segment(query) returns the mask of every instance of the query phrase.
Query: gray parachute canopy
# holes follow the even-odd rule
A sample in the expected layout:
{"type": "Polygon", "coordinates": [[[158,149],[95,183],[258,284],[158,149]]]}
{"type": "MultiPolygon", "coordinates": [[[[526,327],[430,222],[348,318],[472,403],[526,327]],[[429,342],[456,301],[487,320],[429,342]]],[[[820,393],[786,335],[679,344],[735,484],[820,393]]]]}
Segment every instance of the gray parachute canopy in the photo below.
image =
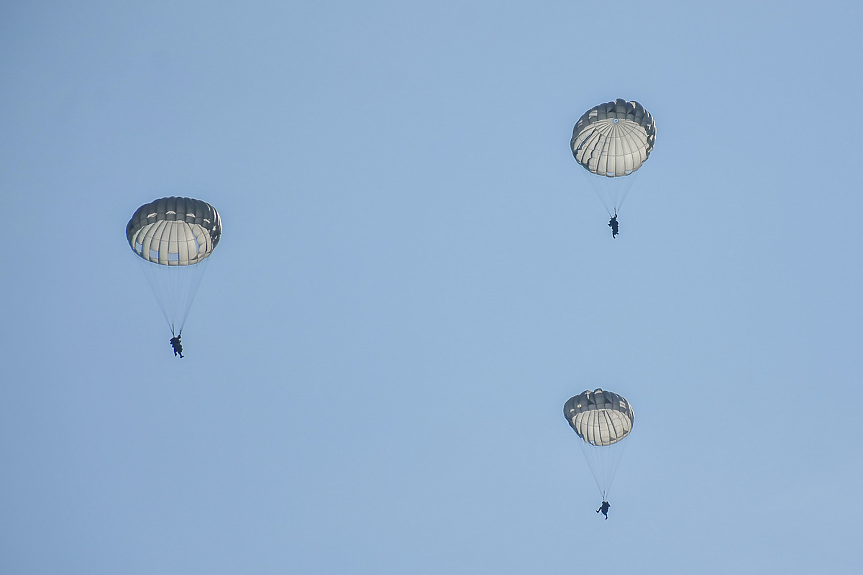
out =
{"type": "Polygon", "coordinates": [[[155,200],[138,208],[126,226],[127,239],[134,252],[143,259],[153,263],[169,266],[187,266],[199,263],[211,254],[219,241],[222,229],[220,216],[214,207],[204,201],[182,197],[167,197],[155,200]]]}
{"type": "Polygon", "coordinates": [[[601,389],[597,389],[592,392],[588,390],[569,399],[564,406],[564,416],[578,435],[588,444],[599,447],[612,445],[624,439],[631,431],[634,420],[634,411],[628,402],[621,396],[615,393],[601,389]]]}
{"type": "Polygon", "coordinates": [[[572,153],[579,164],[593,174],[609,177],[617,177],[629,175],[639,169],[649,156],[654,146],[656,135],[656,126],[653,117],[637,102],[618,99],[597,106],[584,113],[575,125],[571,142],[572,153]]]}

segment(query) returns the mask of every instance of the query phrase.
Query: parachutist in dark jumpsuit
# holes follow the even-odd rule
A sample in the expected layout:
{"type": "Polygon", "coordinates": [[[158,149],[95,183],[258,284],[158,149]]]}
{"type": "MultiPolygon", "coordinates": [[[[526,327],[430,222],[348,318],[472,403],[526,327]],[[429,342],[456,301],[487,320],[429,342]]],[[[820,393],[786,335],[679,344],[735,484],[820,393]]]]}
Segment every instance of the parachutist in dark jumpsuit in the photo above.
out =
{"type": "Polygon", "coordinates": [[[608,518],[608,511],[610,507],[610,504],[606,501],[604,499],[600,507],[596,512],[599,513],[601,512],[605,517],[605,520],[609,519],[608,518]]]}
{"type": "Polygon", "coordinates": [[[178,335],[171,338],[170,342],[173,348],[175,356],[179,355],[180,358],[183,358],[181,341],[179,335],[178,335]]]}
{"type": "Polygon", "coordinates": [[[611,227],[612,231],[613,238],[616,238],[619,232],[619,225],[617,219],[617,213],[609,221],[608,226],[611,227]]]}

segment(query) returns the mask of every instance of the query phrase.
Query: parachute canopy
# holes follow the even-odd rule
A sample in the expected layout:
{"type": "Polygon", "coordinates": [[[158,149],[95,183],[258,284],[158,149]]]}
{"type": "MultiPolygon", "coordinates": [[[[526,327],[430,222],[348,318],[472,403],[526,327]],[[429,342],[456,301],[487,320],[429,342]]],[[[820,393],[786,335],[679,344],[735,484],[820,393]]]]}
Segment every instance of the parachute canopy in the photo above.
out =
{"type": "Polygon", "coordinates": [[[138,208],[126,226],[126,235],[130,246],[137,255],[152,263],[169,266],[187,266],[196,264],[210,256],[220,239],[222,229],[220,216],[214,207],[204,201],[182,197],[167,197],[155,200],[138,208]]]}
{"type": "Polygon", "coordinates": [[[221,218],[215,208],[204,201],[182,197],[167,197],[155,200],[138,208],[126,226],[127,241],[134,252],[151,287],[164,316],[174,335],[181,333],[195,295],[210,256],[221,238],[222,228],[221,218]]]}
{"type": "Polygon", "coordinates": [[[571,142],[572,153],[578,163],[592,174],[608,177],[619,177],[629,175],[638,170],[647,159],[653,149],[656,137],[656,126],[653,117],[637,102],[618,99],[594,107],[583,114],[574,127],[571,142]]]}
{"type": "Polygon", "coordinates": [[[584,442],[597,447],[610,446],[624,439],[631,431],[634,420],[634,411],[627,401],[621,396],[615,393],[601,389],[597,389],[592,392],[588,390],[568,400],[564,407],[564,415],[574,430],[584,442]]]}
{"type": "Polygon", "coordinates": [[[605,390],[597,389],[592,392],[588,390],[569,399],[564,406],[564,416],[580,438],[579,444],[602,496],[606,500],[627,442],[623,441],[631,432],[634,420],[634,412],[631,406],[621,395],[605,390]]]}

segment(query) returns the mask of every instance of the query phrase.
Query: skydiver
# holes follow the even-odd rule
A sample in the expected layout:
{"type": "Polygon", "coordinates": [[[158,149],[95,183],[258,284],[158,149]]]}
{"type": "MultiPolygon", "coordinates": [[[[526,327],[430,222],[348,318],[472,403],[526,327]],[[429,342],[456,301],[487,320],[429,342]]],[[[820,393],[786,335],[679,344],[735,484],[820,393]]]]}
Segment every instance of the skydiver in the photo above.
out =
{"type": "Polygon", "coordinates": [[[609,503],[605,500],[604,499],[600,507],[596,512],[596,513],[600,513],[600,512],[605,516],[605,520],[609,519],[608,518],[608,511],[610,507],[610,503],[609,503]]]}
{"type": "Polygon", "coordinates": [[[180,338],[182,336],[178,335],[171,338],[170,342],[173,348],[175,356],[179,355],[180,358],[183,358],[182,350],[182,346],[180,338]]]}
{"type": "Polygon", "coordinates": [[[617,219],[617,214],[615,213],[613,217],[609,221],[608,226],[611,227],[612,231],[613,238],[616,238],[619,232],[619,225],[617,219]]]}

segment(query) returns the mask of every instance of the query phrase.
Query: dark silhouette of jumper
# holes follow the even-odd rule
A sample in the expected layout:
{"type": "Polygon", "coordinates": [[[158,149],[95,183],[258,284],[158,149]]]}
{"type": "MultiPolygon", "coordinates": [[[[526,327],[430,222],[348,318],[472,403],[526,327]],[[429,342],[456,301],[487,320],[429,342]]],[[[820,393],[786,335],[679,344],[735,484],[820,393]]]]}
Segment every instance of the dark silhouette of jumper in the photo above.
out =
{"type": "Polygon", "coordinates": [[[174,355],[183,358],[182,350],[182,346],[180,338],[182,336],[178,335],[171,338],[170,342],[173,348],[174,355]]]}
{"type": "Polygon", "coordinates": [[[606,502],[604,499],[600,507],[596,512],[596,513],[600,513],[600,512],[605,516],[605,520],[609,519],[608,518],[608,511],[610,507],[610,503],[606,502]]]}
{"type": "Polygon", "coordinates": [[[619,225],[617,219],[617,213],[609,221],[608,226],[611,227],[612,231],[613,238],[616,238],[619,232],[619,225]]]}

